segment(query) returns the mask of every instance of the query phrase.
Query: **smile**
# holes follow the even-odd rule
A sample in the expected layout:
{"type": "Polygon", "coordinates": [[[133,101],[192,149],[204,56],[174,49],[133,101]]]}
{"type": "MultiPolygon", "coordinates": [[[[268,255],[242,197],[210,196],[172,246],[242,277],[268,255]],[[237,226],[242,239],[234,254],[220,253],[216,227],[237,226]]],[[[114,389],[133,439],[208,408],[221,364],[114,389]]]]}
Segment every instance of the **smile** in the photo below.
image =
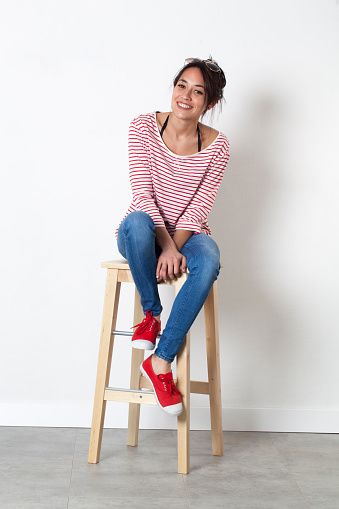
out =
{"type": "Polygon", "coordinates": [[[192,106],[190,106],[184,103],[178,102],[177,101],[177,105],[181,108],[186,109],[192,109],[192,106]]]}

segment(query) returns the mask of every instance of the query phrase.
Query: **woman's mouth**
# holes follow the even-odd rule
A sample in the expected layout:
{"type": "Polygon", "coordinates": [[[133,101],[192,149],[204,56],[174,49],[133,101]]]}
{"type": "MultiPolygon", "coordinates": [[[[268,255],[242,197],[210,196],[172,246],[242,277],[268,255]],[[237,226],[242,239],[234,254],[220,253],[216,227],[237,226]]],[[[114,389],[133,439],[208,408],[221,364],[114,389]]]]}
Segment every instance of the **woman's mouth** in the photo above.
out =
{"type": "Polygon", "coordinates": [[[182,109],[192,109],[192,106],[186,104],[181,102],[177,102],[178,107],[182,109]]]}

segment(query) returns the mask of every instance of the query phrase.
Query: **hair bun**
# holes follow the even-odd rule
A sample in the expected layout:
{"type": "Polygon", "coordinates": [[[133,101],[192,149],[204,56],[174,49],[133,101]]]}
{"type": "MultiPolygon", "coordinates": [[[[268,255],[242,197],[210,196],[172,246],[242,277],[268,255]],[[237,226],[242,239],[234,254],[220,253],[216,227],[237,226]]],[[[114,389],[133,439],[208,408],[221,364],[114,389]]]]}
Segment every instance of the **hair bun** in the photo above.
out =
{"type": "Polygon", "coordinates": [[[221,71],[219,75],[220,77],[220,85],[222,89],[226,86],[226,78],[222,69],[221,70],[221,71]]]}

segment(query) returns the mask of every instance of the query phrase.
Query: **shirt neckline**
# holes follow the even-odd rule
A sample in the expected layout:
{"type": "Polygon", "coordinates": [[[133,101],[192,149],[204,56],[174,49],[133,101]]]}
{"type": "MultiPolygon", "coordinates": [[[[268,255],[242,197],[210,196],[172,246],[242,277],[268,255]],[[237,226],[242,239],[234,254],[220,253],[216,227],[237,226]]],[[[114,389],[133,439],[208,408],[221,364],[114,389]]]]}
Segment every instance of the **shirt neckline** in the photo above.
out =
{"type": "Polygon", "coordinates": [[[179,155],[173,152],[167,147],[162,138],[160,134],[157,122],[156,115],[156,114],[161,111],[154,111],[152,114],[154,125],[157,135],[158,139],[164,148],[173,156],[179,158],[188,158],[198,156],[211,148],[216,142],[221,135],[221,133],[219,130],[217,136],[213,142],[208,146],[204,149],[199,152],[194,153],[189,155],[179,155]]]}

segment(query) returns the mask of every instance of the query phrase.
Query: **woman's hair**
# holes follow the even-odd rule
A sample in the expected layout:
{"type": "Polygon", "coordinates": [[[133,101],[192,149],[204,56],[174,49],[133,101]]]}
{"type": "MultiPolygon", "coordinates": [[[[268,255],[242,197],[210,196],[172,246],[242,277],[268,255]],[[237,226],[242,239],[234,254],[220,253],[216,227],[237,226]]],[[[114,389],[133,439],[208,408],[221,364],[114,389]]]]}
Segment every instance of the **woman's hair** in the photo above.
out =
{"type": "Polygon", "coordinates": [[[220,108],[223,98],[223,90],[226,84],[226,79],[223,71],[211,57],[207,60],[193,59],[179,70],[173,81],[173,86],[176,86],[181,76],[185,70],[194,67],[199,68],[202,74],[204,82],[206,97],[205,112],[204,110],[203,116],[207,112],[207,108],[211,103],[213,108],[220,101],[220,108]],[[212,70],[207,64],[215,64],[210,66],[212,67],[216,66],[220,71],[212,70]]]}

